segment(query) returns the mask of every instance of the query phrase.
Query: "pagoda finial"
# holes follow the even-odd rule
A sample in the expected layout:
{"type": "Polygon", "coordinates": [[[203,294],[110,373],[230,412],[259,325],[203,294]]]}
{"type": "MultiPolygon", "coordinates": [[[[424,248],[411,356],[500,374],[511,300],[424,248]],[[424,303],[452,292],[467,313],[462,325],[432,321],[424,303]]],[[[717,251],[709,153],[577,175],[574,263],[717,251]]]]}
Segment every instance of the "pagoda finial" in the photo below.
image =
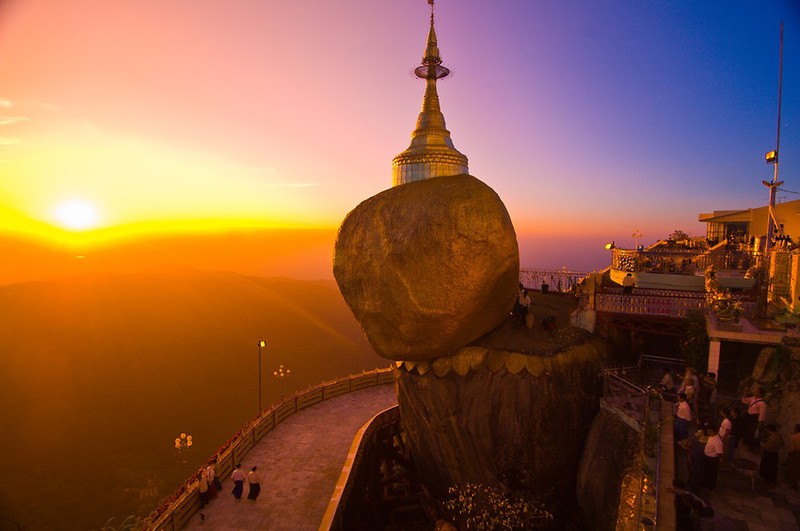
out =
{"type": "Polygon", "coordinates": [[[430,27],[426,44],[426,48],[421,65],[415,69],[415,75],[423,79],[439,79],[447,76],[451,72],[445,67],[441,66],[442,61],[438,47],[434,23],[434,0],[428,0],[431,12],[430,19],[430,27]]]}
{"type": "Polygon", "coordinates": [[[421,64],[414,71],[416,76],[427,81],[423,99],[422,110],[419,114],[416,127],[412,134],[412,141],[408,149],[393,159],[393,185],[435,177],[468,173],[468,161],[466,156],[456,150],[450,137],[450,133],[446,128],[444,117],[441,111],[436,81],[449,75],[450,70],[442,65],[442,61],[438,47],[434,24],[434,0],[427,0],[430,7],[430,27],[426,43],[426,48],[421,64]]]}

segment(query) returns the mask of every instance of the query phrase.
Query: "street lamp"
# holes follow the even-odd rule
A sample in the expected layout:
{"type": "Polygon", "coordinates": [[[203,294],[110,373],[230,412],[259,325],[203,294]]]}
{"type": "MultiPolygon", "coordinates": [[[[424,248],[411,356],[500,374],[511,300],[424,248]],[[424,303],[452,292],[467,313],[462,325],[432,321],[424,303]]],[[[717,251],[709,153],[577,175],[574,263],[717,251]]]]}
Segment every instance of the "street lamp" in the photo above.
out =
{"type": "Polygon", "coordinates": [[[635,247],[638,251],[639,245],[639,241],[643,236],[643,235],[637,228],[632,235],[635,241],[635,247]]]}
{"type": "Polygon", "coordinates": [[[283,399],[284,395],[283,386],[283,379],[287,376],[289,376],[291,372],[289,368],[284,369],[284,365],[280,365],[278,369],[272,373],[278,380],[279,378],[280,386],[281,398],[283,399]]]}
{"type": "Polygon", "coordinates": [[[189,449],[193,444],[193,440],[192,436],[185,433],[181,433],[179,437],[174,440],[174,446],[178,452],[181,459],[184,476],[186,473],[186,465],[187,461],[183,456],[184,451],[189,449]]]}
{"type": "Polygon", "coordinates": [[[261,352],[262,348],[266,346],[266,340],[259,340],[258,343],[258,386],[259,408],[259,415],[263,411],[262,404],[262,377],[261,356],[261,352]]]}

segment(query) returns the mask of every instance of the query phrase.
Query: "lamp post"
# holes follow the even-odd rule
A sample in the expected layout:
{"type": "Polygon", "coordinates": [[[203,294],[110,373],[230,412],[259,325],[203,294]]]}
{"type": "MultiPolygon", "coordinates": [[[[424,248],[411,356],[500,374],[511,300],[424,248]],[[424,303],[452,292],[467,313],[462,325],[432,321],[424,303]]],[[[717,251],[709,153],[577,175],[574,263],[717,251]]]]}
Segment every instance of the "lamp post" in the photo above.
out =
{"type": "Polygon", "coordinates": [[[779,72],[776,145],[775,149],[770,151],[765,154],[765,159],[767,163],[773,165],[773,181],[762,181],[763,184],[769,188],[768,223],[767,233],[764,250],[765,257],[769,258],[769,253],[771,249],[776,235],[782,236],[783,234],[775,215],[776,189],[782,185],[783,181],[778,180],[780,137],[781,113],[782,87],[783,55],[783,23],[781,20],[780,27],[779,72]]]}
{"type": "Polygon", "coordinates": [[[280,383],[280,388],[281,398],[282,400],[284,396],[283,385],[283,379],[291,373],[291,370],[287,368],[284,370],[284,365],[280,365],[278,369],[272,373],[278,379],[280,383]]]}
{"type": "Polygon", "coordinates": [[[193,440],[192,436],[185,433],[181,433],[179,437],[175,439],[174,444],[175,449],[178,450],[179,455],[181,459],[184,476],[186,473],[186,464],[187,462],[183,455],[184,451],[188,450],[193,444],[193,440]]]}
{"type": "Polygon", "coordinates": [[[259,409],[259,415],[263,411],[262,404],[262,379],[261,352],[262,348],[266,346],[266,340],[259,340],[258,343],[258,387],[259,409]]]}
{"type": "Polygon", "coordinates": [[[637,228],[632,235],[635,241],[635,249],[639,250],[638,249],[639,245],[639,241],[643,236],[643,235],[637,228]]]}

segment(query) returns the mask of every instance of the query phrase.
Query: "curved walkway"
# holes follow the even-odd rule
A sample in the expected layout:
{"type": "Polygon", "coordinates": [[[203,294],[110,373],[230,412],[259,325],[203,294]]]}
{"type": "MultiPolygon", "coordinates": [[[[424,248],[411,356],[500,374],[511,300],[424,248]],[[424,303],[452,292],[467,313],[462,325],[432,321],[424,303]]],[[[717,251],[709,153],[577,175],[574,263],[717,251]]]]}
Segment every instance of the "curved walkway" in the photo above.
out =
{"type": "Polygon", "coordinates": [[[238,501],[231,495],[232,481],[227,477],[223,482],[223,491],[203,509],[196,513],[184,529],[247,530],[261,529],[298,531],[305,530],[317,530],[324,514],[352,442],[358,430],[377,413],[397,404],[394,385],[382,385],[335,397],[297,412],[279,424],[259,441],[247,454],[242,467],[245,472],[257,464],[262,480],[261,496],[255,501],[246,499],[247,486],[242,500],[238,501]]]}

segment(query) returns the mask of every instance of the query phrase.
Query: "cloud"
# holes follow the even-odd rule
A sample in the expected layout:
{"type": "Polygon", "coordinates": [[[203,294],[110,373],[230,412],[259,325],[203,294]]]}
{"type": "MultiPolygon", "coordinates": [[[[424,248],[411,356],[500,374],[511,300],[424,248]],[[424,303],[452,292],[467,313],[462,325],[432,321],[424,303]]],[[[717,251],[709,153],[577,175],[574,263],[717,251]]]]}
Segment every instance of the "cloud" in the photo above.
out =
{"type": "Polygon", "coordinates": [[[0,108],[9,108],[13,107],[13,105],[11,101],[7,99],[3,98],[0,98],[0,108]]]}
{"type": "Polygon", "coordinates": [[[0,126],[8,125],[12,125],[25,122],[30,122],[31,120],[30,118],[22,116],[0,116],[0,126]]]}
{"type": "Polygon", "coordinates": [[[5,145],[5,146],[12,145],[16,145],[21,143],[21,139],[16,137],[0,137],[0,146],[5,145]]]}

